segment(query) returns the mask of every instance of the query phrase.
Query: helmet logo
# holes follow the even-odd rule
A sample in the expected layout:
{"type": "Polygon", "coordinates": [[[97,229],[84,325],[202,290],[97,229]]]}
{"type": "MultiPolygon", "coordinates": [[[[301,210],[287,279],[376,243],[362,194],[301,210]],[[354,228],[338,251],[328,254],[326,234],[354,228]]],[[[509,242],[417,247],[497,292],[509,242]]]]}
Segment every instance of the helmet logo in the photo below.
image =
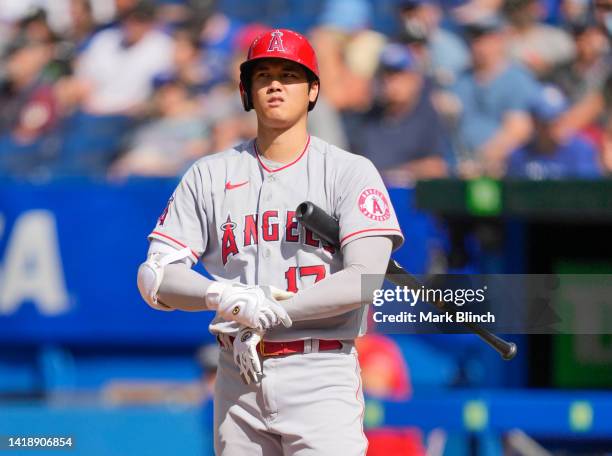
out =
{"type": "Polygon", "coordinates": [[[275,31],[271,33],[272,36],[267,51],[270,52],[276,51],[281,52],[285,52],[285,51],[283,44],[281,36],[282,38],[283,33],[278,30],[275,31]]]}

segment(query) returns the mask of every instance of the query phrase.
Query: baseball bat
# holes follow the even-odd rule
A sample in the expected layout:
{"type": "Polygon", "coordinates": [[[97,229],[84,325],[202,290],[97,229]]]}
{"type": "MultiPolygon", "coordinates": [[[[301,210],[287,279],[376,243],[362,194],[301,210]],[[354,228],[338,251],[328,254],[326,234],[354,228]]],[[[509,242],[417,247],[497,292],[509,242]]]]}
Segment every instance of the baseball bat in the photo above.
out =
{"type": "MultiPolygon", "coordinates": [[[[321,239],[338,248],[340,247],[339,236],[339,226],[338,221],[312,202],[307,201],[300,204],[296,210],[296,217],[301,224],[318,235],[321,239]]],[[[466,328],[478,336],[501,355],[504,360],[510,360],[515,357],[517,350],[516,344],[503,339],[477,324],[467,322],[461,324],[466,328]]],[[[394,260],[390,258],[385,277],[398,286],[405,286],[409,288],[420,288],[422,284],[394,260]]],[[[431,303],[438,310],[455,314],[456,310],[449,307],[443,302],[431,303]]]]}

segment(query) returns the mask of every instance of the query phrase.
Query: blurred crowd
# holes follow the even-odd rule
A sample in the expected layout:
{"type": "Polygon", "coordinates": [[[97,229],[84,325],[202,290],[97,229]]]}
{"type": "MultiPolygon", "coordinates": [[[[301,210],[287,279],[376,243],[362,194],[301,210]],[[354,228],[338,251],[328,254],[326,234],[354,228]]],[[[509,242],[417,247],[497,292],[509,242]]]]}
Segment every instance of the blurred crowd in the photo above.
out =
{"type": "MultiPolygon", "coordinates": [[[[321,2],[317,19],[306,32],[317,51],[322,82],[320,100],[308,118],[311,133],[341,147],[372,159],[390,185],[410,185],[414,180],[450,176],[466,178],[481,176],[536,179],[601,178],[612,171],[612,0],[394,0],[388,13],[394,17],[395,27],[376,31],[371,24],[374,3],[367,0],[328,0],[321,2]]],[[[118,181],[131,176],[179,176],[197,159],[256,136],[256,118],[242,109],[238,92],[239,66],[252,40],[261,32],[280,25],[245,21],[224,13],[213,0],[0,0],[0,175],[34,178],[85,174],[118,181]]]]}

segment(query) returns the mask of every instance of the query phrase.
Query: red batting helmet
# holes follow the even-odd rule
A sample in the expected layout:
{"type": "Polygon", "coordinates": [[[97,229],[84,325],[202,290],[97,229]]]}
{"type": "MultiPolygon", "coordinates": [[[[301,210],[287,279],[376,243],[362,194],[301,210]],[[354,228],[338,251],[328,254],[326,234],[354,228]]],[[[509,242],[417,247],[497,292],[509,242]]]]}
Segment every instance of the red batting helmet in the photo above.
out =
{"type": "MultiPolygon", "coordinates": [[[[260,35],[252,42],[247,54],[247,58],[240,66],[240,92],[244,108],[247,112],[253,108],[252,98],[250,94],[251,72],[253,66],[257,60],[267,58],[279,58],[295,62],[303,66],[309,76],[309,80],[315,80],[319,83],[319,73],[316,55],[314,50],[306,38],[300,34],[294,31],[286,29],[276,29],[264,33],[260,35]]],[[[309,103],[308,111],[312,110],[316,104],[316,100],[309,103]]]]}

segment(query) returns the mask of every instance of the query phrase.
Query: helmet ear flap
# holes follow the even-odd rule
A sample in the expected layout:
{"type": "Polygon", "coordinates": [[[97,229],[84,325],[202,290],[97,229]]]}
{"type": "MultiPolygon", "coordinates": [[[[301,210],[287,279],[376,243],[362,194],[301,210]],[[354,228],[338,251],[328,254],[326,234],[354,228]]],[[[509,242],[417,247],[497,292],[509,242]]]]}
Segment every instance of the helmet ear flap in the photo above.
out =
{"type": "Polygon", "coordinates": [[[241,99],[244,110],[248,112],[249,111],[253,108],[248,91],[245,87],[242,81],[239,83],[240,95],[241,99]]]}

